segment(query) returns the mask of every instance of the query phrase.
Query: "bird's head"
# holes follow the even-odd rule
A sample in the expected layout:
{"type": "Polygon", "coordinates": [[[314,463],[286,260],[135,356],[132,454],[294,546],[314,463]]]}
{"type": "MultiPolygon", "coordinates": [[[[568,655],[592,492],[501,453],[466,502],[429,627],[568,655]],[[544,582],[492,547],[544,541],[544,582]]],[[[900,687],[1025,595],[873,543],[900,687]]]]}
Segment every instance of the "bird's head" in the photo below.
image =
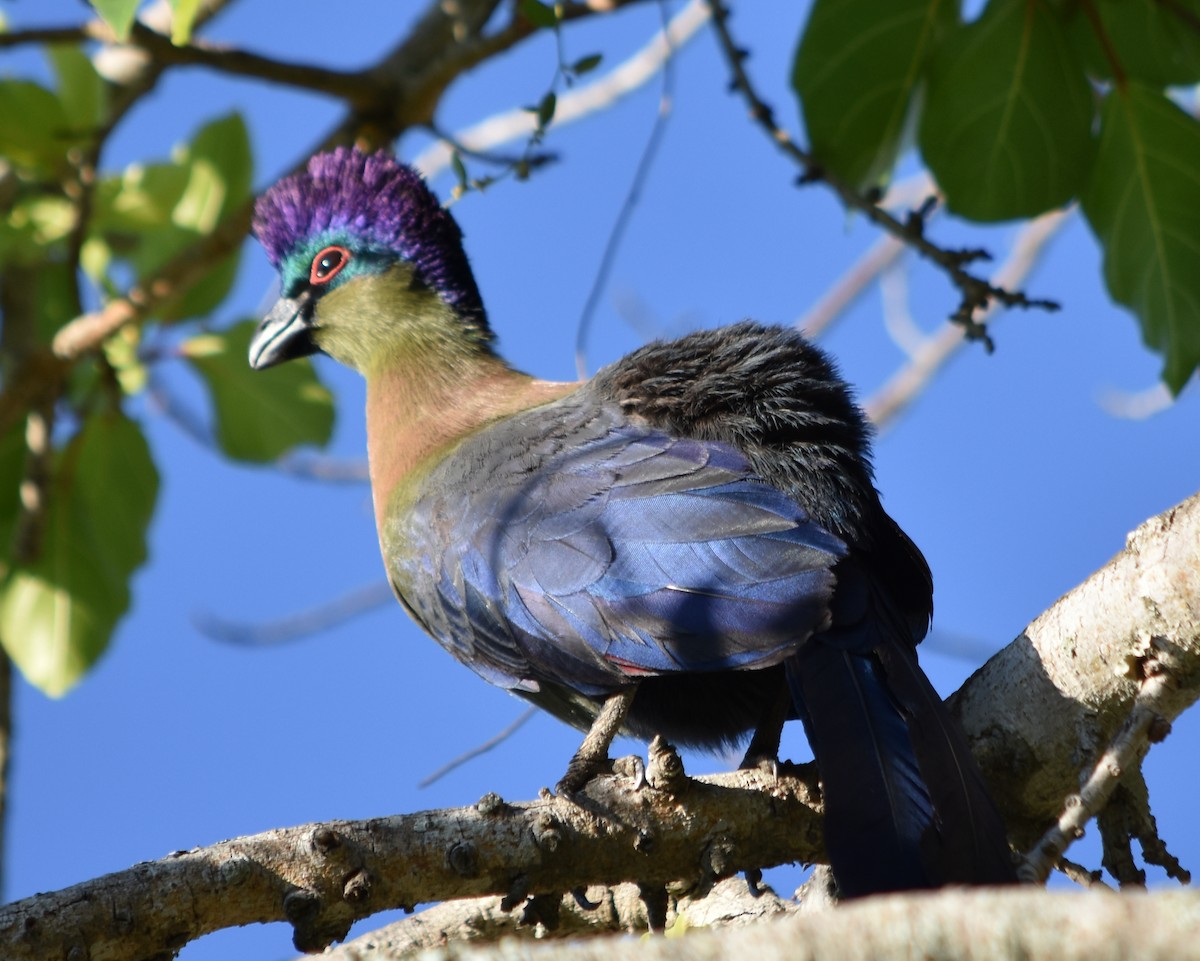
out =
{"type": "Polygon", "coordinates": [[[448,347],[489,352],[492,338],[482,302],[462,246],[460,229],[415,171],[382,152],[366,154],[350,147],[311,157],[305,169],[278,182],[257,201],[252,230],[281,276],[281,297],[259,327],[250,345],[249,362],[256,370],[320,351],[366,374],[371,365],[403,352],[445,351],[448,347]]]}

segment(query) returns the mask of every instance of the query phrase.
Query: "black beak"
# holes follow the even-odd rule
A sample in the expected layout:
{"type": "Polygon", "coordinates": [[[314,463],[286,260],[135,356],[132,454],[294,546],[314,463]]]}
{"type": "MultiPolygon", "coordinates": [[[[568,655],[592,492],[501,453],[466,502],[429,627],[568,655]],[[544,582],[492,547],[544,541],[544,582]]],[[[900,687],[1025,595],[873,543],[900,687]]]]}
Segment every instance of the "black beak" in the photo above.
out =
{"type": "Polygon", "coordinates": [[[320,350],[313,337],[314,326],[311,320],[311,301],[306,293],[296,298],[280,298],[260,324],[249,345],[249,364],[253,369],[260,370],[294,359],[310,355],[320,350]]]}

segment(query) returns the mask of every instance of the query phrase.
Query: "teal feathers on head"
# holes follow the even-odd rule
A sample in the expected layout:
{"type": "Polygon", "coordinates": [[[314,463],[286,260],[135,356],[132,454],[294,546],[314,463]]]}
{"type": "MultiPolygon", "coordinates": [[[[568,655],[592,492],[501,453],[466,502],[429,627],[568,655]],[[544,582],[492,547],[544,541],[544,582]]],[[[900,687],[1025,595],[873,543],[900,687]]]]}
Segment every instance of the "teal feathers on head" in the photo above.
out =
{"type": "Polygon", "coordinates": [[[467,322],[486,331],[486,313],[462,246],[462,234],[452,216],[444,209],[417,172],[382,151],[366,154],[355,148],[341,147],[312,157],[304,170],[284,178],[268,190],[257,202],[252,228],[273,266],[282,269],[295,253],[328,243],[352,243],[375,254],[392,255],[411,264],[419,281],[433,290],[467,322]]]}

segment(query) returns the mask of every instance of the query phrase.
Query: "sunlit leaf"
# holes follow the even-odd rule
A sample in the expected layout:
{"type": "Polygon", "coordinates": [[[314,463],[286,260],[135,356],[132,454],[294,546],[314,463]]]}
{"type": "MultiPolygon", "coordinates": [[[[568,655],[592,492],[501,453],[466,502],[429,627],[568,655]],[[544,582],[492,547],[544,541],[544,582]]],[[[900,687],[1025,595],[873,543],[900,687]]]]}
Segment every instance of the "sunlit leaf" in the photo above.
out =
{"type": "Polygon", "coordinates": [[[1079,62],[1052,10],[1041,0],[992,0],[979,20],[962,27],[947,38],[930,64],[928,94],[918,134],[921,151],[953,211],[974,220],[990,221],[1030,217],[1066,203],[1080,191],[1093,149],[1092,129],[1094,114],[1092,94],[1079,62]]]}
{"type": "Polygon", "coordinates": [[[124,42],[128,37],[140,0],[89,0],[92,6],[113,31],[118,41],[124,42]]]}
{"type": "Polygon", "coordinates": [[[1200,124],[1158,91],[1133,83],[1125,91],[1114,89],[1106,98],[1102,109],[1100,146],[1082,202],[1085,215],[1104,248],[1104,274],[1111,296],[1137,314],[1145,342],[1165,356],[1164,382],[1177,394],[1200,365],[1200,250],[1195,231],[1200,221],[1200,124]]]}
{"type": "Polygon", "coordinates": [[[170,0],[172,11],[172,43],[178,46],[186,44],[190,39],[194,23],[200,8],[200,0],[170,0]]]}
{"type": "Polygon", "coordinates": [[[216,438],[223,452],[232,458],[254,462],[270,462],[293,447],[303,444],[323,446],[331,437],[334,418],[332,396],[317,378],[311,363],[301,360],[264,371],[253,371],[247,361],[250,340],[258,323],[248,319],[223,332],[197,336],[183,345],[183,353],[207,383],[212,397],[216,423],[216,438]]]}
{"type": "Polygon", "coordinates": [[[129,579],[146,558],[146,534],[156,500],[159,477],[138,425],[118,414],[94,414],[55,458],[36,559],[12,565],[0,588],[0,642],[30,682],[52,696],[60,696],[76,683],[107,648],[115,626],[130,604],[129,579]]]}
{"type": "Polygon", "coordinates": [[[907,123],[928,57],[941,36],[957,22],[958,4],[949,0],[817,0],[802,32],[793,67],[792,84],[799,97],[812,150],[821,164],[858,188],[873,185],[889,174],[902,147],[907,123]]]}
{"type": "MultiPolygon", "coordinates": [[[[209,232],[251,196],[252,162],[248,133],[239,114],[230,114],[204,125],[187,145],[178,148],[172,163],[127,168],[121,175],[103,180],[97,193],[94,234],[104,239],[115,257],[129,261],[140,278],[148,277],[209,232]]],[[[209,269],[205,278],[174,302],[160,309],[159,316],[167,321],[208,314],[222,302],[235,278],[241,251],[235,251],[209,269]]]]}

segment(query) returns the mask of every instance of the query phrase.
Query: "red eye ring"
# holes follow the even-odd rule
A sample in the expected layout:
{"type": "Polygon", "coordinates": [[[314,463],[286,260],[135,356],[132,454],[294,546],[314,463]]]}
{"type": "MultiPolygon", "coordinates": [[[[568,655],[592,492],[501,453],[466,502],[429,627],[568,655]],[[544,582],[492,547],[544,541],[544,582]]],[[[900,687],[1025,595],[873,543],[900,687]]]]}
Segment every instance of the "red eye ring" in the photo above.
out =
{"type": "Polygon", "coordinates": [[[351,255],[348,249],[339,245],[332,245],[323,249],[315,255],[312,261],[309,280],[311,285],[320,285],[328,283],[349,263],[351,255]]]}

